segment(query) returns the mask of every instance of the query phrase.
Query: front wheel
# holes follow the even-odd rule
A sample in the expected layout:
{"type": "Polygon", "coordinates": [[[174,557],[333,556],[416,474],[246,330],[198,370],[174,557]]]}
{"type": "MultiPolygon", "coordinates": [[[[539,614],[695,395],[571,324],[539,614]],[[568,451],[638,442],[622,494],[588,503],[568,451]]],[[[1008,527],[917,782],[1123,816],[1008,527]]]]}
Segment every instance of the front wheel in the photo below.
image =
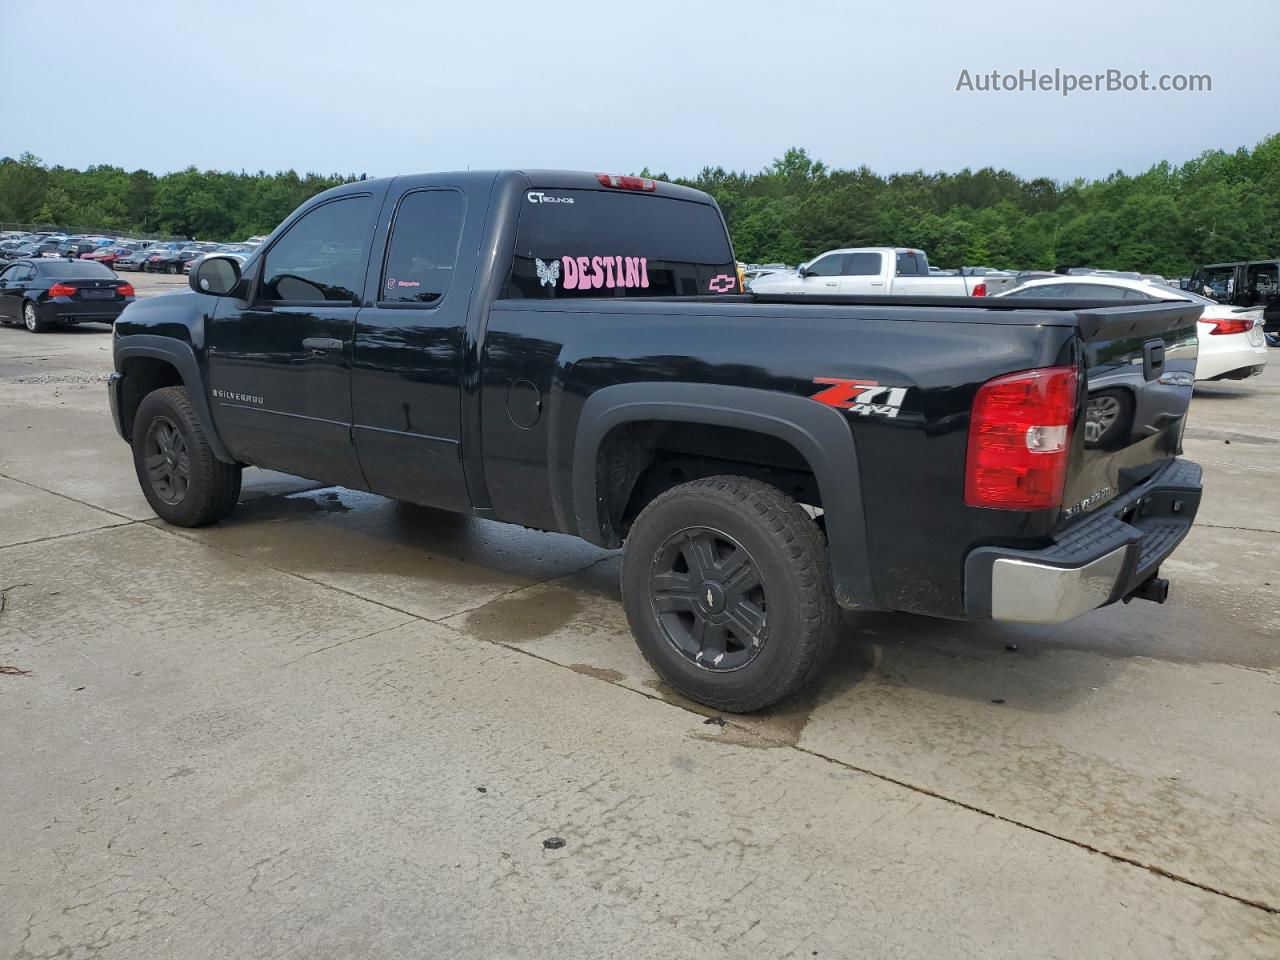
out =
{"type": "Polygon", "coordinates": [[[168,274],[173,275],[178,274],[178,266],[174,264],[169,264],[166,269],[168,274]]]}
{"type": "Polygon", "coordinates": [[[212,451],[186,389],[182,387],[167,387],[148,394],[140,404],[133,424],[132,443],[135,469],[143,492],[152,508],[165,521],[180,526],[197,528],[225,518],[236,507],[241,487],[241,468],[218,460],[212,451]]]}
{"type": "Polygon", "coordinates": [[[825,539],[814,520],[793,500],[773,486],[741,477],[718,476],[683,484],[661,494],[637,516],[626,544],[622,572],[623,604],[640,652],[669,685],[690,699],[734,713],[760,710],[798,691],[817,675],[833,650],[839,615],[831,584],[825,539]]]}

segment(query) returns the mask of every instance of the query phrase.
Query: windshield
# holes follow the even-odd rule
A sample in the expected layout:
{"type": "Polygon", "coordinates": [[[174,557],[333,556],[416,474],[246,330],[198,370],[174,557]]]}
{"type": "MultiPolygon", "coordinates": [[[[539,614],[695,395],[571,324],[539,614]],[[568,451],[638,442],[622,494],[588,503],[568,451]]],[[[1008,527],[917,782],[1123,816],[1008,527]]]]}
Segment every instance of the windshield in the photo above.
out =
{"type": "Polygon", "coordinates": [[[516,248],[507,295],[516,298],[666,296],[738,293],[737,271],[724,224],[716,208],[708,204],[622,191],[535,189],[524,194],[516,237],[516,248]]]}

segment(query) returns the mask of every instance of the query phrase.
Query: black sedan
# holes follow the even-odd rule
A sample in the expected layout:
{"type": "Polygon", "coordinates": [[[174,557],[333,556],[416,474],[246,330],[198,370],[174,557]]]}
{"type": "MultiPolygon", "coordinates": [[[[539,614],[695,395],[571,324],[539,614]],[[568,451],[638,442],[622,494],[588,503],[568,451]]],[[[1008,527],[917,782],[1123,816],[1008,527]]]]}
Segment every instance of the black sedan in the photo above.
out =
{"type": "Polygon", "coordinates": [[[135,297],[133,286],[101,264],[79,260],[68,261],[44,258],[14,262],[0,271],[0,324],[22,323],[32,333],[48,332],[55,324],[77,324],[83,322],[100,322],[110,324],[135,297]]]}
{"type": "Polygon", "coordinates": [[[169,249],[151,250],[151,255],[143,268],[148,272],[175,274],[182,272],[184,266],[188,261],[204,256],[204,252],[194,249],[173,250],[169,249]]]}
{"type": "Polygon", "coordinates": [[[47,253],[56,253],[59,245],[59,241],[48,240],[24,242],[8,251],[7,255],[9,259],[21,259],[41,257],[47,253]]]}

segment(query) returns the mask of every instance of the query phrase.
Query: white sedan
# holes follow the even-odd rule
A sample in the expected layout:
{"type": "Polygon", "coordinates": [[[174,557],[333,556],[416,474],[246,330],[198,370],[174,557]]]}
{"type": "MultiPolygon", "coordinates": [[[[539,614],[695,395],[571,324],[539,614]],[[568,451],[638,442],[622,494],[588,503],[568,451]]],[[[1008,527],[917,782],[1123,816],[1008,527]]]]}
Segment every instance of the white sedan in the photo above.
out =
{"type": "Polygon", "coordinates": [[[1262,308],[1241,308],[1219,303],[1189,291],[1151,282],[1099,275],[1081,275],[1044,278],[1030,281],[999,296],[1081,299],[1180,299],[1190,301],[1205,307],[1197,327],[1199,346],[1196,374],[1197,381],[1248,378],[1262,373],[1267,361],[1267,347],[1263,329],[1262,308]]]}

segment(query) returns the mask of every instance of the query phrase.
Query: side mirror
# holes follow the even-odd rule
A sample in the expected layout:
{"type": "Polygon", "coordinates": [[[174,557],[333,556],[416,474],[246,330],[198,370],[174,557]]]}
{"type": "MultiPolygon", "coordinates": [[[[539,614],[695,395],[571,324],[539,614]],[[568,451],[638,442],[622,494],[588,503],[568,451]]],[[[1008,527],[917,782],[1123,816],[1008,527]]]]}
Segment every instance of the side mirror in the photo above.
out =
{"type": "Polygon", "coordinates": [[[802,265],[798,269],[797,273],[799,278],[805,278],[811,274],[806,266],[802,265]]]}
{"type": "Polygon", "coordinates": [[[230,296],[240,283],[241,273],[238,261],[228,257],[210,256],[205,258],[189,273],[189,287],[196,292],[216,296],[230,296]]]}

